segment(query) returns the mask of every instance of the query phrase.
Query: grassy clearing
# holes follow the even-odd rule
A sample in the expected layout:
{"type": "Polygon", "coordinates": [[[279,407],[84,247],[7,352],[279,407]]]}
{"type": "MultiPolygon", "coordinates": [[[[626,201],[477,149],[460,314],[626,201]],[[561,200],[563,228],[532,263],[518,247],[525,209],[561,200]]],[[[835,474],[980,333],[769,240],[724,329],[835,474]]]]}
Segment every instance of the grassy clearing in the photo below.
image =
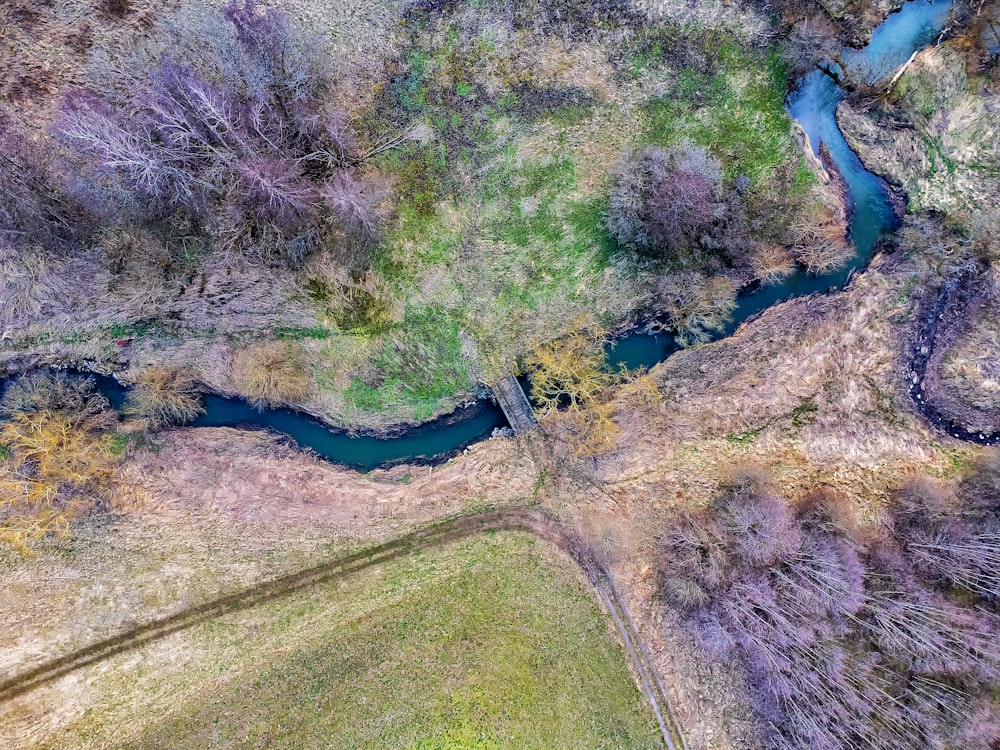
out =
{"type": "MultiPolygon", "coordinates": [[[[230,374],[232,356],[216,344],[243,346],[253,337],[302,341],[310,383],[308,406],[341,422],[374,427],[390,422],[421,420],[446,411],[472,392],[478,379],[492,380],[509,373],[536,344],[568,334],[581,314],[612,327],[651,301],[657,269],[618,248],[603,226],[611,168],[623,148],[688,140],[705,145],[722,161],[727,179],[750,178],[747,200],[751,221],[765,233],[795,214],[797,202],[786,194],[807,191],[809,176],[794,146],[783,104],[788,73],[776,52],[747,47],[726,32],[669,26],[590,28],[571,40],[515,25],[500,31],[501,16],[470,14],[466,2],[414,12],[399,26],[396,53],[365,83],[355,116],[366,148],[418,123],[425,136],[380,154],[371,164],[390,184],[391,217],[386,220],[370,271],[363,278],[324,273],[318,261],[297,274],[245,269],[237,280],[213,276],[181,284],[170,278],[155,306],[139,298],[99,341],[79,327],[53,338],[78,357],[113,361],[125,351],[119,341],[133,339],[147,361],[191,364],[204,382],[224,390],[238,390],[230,374]]],[[[35,348],[51,343],[36,337],[35,348]]]]}
{"type": "MultiPolygon", "coordinates": [[[[646,106],[646,137],[651,143],[670,145],[687,140],[710,149],[721,161],[727,177],[747,176],[750,180],[751,188],[758,191],[769,188],[777,170],[792,161],[797,167],[791,187],[801,189],[809,183],[809,177],[793,140],[784,101],[788,87],[789,68],[776,50],[748,52],[732,41],[719,42],[716,52],[716,70],[711,74],[687,67],[673,76],[671,89],[651,99],[646,106]]],[[[651,75],[657,76],[667,72],[653,60],[650,64],[651,75]]]]}
{"type": "Polygon", "coordinates": [[[587,747],[658,747],[656,727],[599,610],[570,563],[542,542],[521,533],[503,532],[459,543],[369,571],[312,592],[207,624],[116,661],[94,685],[103,697],[76,722],[48,743],[47,747],[215,748],[220,747],[405,747],[418,748],[587,747]]]}
{"type": "Polygon", "coordinates": [[[431,417],[441,402],[454,394],[469,390],[472,384],[468,365],[463,355],[459,325],[448,311],[438,306],[408,309],[402,325],[383,340],[381,348],[373,358],[371,373],[367,379],[355,377],[345,392],[350,405],[362,410],[381,412],[403,404],[410,407],[415,418],[422,420],[431,417]]]}
{"type": "Polygon", "coordinates": [[[589,88],[546,80],[541,45],[522,40],[501,50],[454,28],[416,35],[405,67],[389,89],[397,99],[392,109],[432,122],[438,140],[387,157],[386,167],[400,175],[398,219],[379,250],[377,269],[399,300],[432,301],[450,313],[441,317],[445,329],[454,324],[475,342],[472,368],[488,380],[506,373],[535,343],[566,334],[582,313],[611,326],[642,304],[651,291],[651,273],[618,248],[603,226],[610,168],[622,148],[650,143],[668,145],[686,140],[706,146],[723,164],[727,180],[746,176],[752,219],[778,232],[794,211],[775,210],[774,204],[802,203],[812,179],[797,150],[783,103],[790,73],[776,50],[749,50],[723,33],[652,30],[613,44],[583,63],[569,51],[559,61],[570,81],[591,82],[589,88]],[[687,38],[687,57],[664,53],[677,40],[669,34],[687,38]]]}

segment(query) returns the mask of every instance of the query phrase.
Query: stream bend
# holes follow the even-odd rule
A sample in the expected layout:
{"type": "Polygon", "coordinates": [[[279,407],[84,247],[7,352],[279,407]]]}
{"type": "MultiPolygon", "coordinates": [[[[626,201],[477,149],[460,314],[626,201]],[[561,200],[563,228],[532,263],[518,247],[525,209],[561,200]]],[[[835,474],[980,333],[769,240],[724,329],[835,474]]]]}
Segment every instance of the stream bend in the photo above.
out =
{"type": "MultiPolygon", "coordinates": [[[[780,284],[747,290],[738,297],[732,320],[714,339],[731,335],[745,320],[782,301],[843,288],[854,272],[867,266],[880,239],[895,230],[897,223],[886,182],[867,170],[849,146],[836,123],[836,107],[847,95],[838,82],[838,75],[871,82],[899,68],[916,51],[934,42],[946,27],[950,14],[951,0],[910,0],[875,29],[868,46],[860,50],[842,49],[819,68],[804,76],[786,101],[786,109],[805,134],[816,156],[828,171],[837,174],[843,183],[850,219],[849,236],[857,251],[851,262],[841,270],[817,276],[799,269],[780,284]]],[[[213,394],[205,395],[205,412],[192,426],[223,426],[270,430],[286,436],[327,460],[364,471],[405,462],[416,463],[436,462],[453,454],[508,425],[498,405],[486,399],[424,424],[401,428],[399,435],[389,436],[338,429],[300,411],[285,408],[258,410],[244,401],[213,394]]],[[[680,348],[672,335],[637,333],[617,339],[608,360],[632,369],[659,364],[680,348]]],[[[116,408],[124,402],[126,390],[110,377],[96,377],[98,388],[116,408]]],[[[950,430],[959,439],[970,439],[959,431],[950,430]]]]}

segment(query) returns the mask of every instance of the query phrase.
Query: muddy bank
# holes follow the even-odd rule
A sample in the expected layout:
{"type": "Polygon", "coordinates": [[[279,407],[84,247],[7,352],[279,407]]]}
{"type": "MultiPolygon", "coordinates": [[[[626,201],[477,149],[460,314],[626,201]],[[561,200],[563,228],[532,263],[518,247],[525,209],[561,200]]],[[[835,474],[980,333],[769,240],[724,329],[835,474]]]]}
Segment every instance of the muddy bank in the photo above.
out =
{"type": "Polygon", "coordinates": [[[955,438],[983,445],[993,445],[1000,441],[1000,415],[976,410],[956,397],[942,381],[941,372],[945,357],[958,338],[971,324],[985,305],[985,299],[972,273],[964,273],[945,282],[935,299],[929,301],[921,312],[908,372],[908,391],[921,415],[931,424],[955,438]]]}

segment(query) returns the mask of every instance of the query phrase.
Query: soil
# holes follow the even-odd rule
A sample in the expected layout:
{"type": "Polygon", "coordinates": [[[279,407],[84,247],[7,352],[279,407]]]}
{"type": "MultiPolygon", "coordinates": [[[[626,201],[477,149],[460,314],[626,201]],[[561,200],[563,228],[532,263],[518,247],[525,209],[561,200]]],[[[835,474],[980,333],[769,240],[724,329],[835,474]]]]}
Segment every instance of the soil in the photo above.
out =
{"type": "Polygon", "coordinates": [[[994,394],[998,387],[995,379],[997,347],[991,333],[995,331],[996,305],[984,292],[973,273],[965,273],[945,283],[939,293],[925,305],[918,335],[914,344],[909,391],[922,415],[930,422],[957,438],[985,445],[995,444],[1000,438],[1000,407],[994,394]]]}

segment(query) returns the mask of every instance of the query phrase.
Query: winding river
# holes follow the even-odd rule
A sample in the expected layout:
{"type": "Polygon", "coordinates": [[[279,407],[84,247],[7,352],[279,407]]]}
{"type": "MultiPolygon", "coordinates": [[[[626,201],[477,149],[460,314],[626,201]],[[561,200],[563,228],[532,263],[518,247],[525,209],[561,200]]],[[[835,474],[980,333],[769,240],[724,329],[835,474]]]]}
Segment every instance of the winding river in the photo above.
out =
{"type": "MultiPolygon", "coordinates": [[[[952,0],[911,0],[874,30],[869,45],[860,50],[843,49],[820,68],[804,76],[785,104],[791,117],[801,125],[818,157],[821,144],[845,185],[850,212],[850,237],[857,250],[848,267],[827,275],[815,276],[800,270],[776,285],[750,288],[740,295],[732,320],[716,338],[730,335],[742,322],[780,301],[844,287],[853,272],[867,264],[879,239],[894,229],[895,220],[886,183],[865,169],[836,126],[835,109],[845,94],[839,82],[842,77],[869,82],[888,75],[907,62],[913,52],[933,43],[947,26],[952,0]]],[[[334,429],[304,413],[288,409],[257,410],[244,401],[213,395],[205,396],[205,412],[193,426],[231,426],[272,430],[285,435],[328,460],[365,471],[402,461],[423,461],[448,455],[490,435],[494,429],[507,424],[498,406],[486,400],[388,438],[362,435],[334,429]]],[[[664,360],[680,347],[671,335],[638,333],[618,339],[609,353],[609,360],[632,368],[649,367],[664,360]]],[[[124,402],[125,390],[112,378],[98,377],[98,386],[116,408],[124,402]]]]}

